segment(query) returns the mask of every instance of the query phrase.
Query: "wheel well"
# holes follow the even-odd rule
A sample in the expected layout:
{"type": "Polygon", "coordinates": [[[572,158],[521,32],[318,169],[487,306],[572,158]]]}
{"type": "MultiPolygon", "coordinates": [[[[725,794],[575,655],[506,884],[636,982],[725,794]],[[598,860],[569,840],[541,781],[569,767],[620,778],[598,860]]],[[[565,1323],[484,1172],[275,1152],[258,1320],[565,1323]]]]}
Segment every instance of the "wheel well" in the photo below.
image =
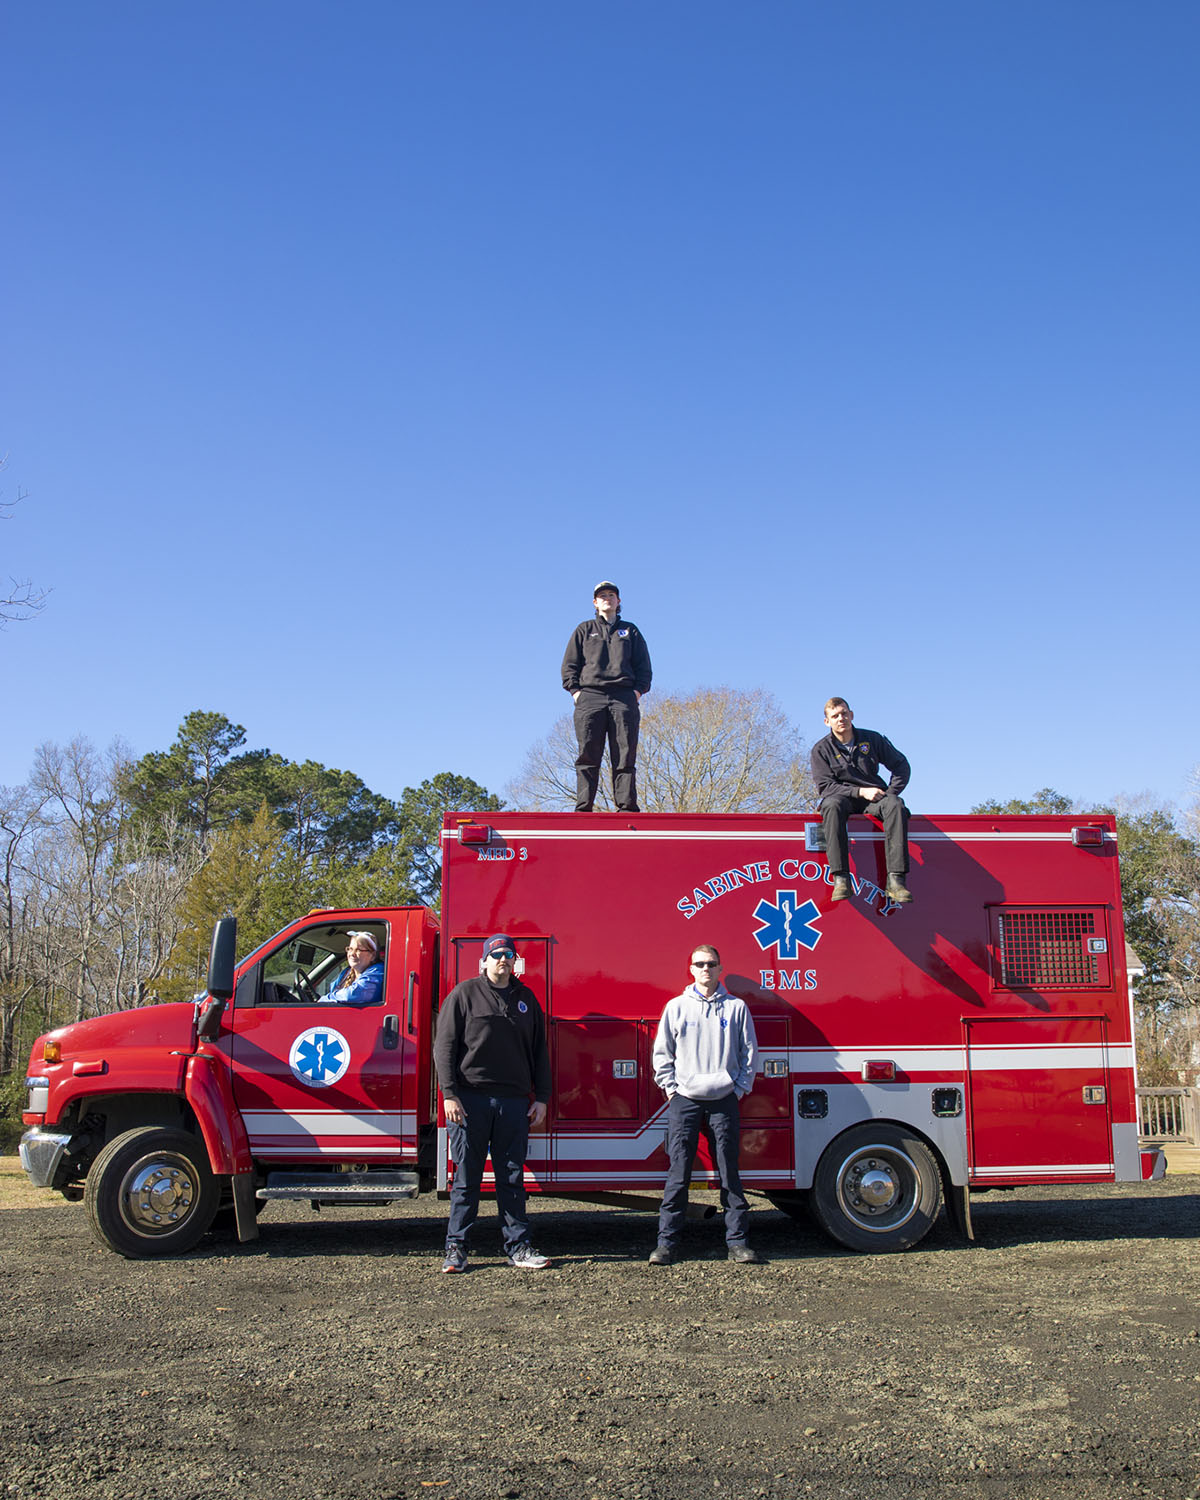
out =
{"type": "Polygon", "coordinates": [[[128,1130],[142,1126],[162,1126],[186,1131],[199,1137],[195,1115],[180,1096],[148,1092],[89,1096],[77,1102],[61,1123],[72,1131],[71,1148],[64,1155],[55,1177],[54,1187],[61,1189],[85,1179],[94,1160],[108,1143],[128,1130]]]}

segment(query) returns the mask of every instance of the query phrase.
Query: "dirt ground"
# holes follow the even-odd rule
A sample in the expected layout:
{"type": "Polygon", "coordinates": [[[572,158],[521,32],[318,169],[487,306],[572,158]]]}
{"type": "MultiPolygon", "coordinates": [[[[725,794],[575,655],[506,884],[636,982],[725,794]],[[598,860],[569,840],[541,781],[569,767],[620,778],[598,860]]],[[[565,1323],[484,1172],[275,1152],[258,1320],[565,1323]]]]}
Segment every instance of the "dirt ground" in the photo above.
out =
{"type": "Polygon", "coordinates": [[[518,1272],[500,1260],[494,1217],[481,1222],[468,1276],[439,1275],[445,1208],[434,1199],[393,1208],[311,1211],[306,1205],[271,1205],[252,1246],[213,1236],[183,1260],[126,1262],[92,1243],[83,1210],[5,1176],[0,1197],[5,1398],[0,1404],[0,1495],[39,1497],[307,1500],[521,1497],[533,1500],[846,1496],[1147,1497],[1200,1497],[1200,1308],[1196,1295],[1200,1176],[1174,1176],[1156,1185],[1029,1189],[974,1199],[977,1243],[963,1245],[943,1222],[917,1250],[893,1257],[858,1257],[763,1205],[752,1223],[765,1266],[728,1264],[717,1223],[693,1225],[682,1265],[651,1269],[652,1218],[620,1210],[536,1204],[536,1242],[556,1260],[549,1272],[518,1272]]]}

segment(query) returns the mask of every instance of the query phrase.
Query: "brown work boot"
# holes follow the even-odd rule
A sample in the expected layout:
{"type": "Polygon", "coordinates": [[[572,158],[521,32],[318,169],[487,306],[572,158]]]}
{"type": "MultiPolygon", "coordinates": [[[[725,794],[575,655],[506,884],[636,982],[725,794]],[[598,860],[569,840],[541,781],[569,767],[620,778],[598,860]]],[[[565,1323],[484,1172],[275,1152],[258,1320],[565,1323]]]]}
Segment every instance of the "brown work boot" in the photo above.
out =
{"type": "Polygon", "coordinates": [[[912,902],[913,897],[904,882],[904,874],[888,872],[885,893],[889,900],[897,903],[904,904],[912,902]]]}
{"type": "Polygon", "coordinates": [[[831,901],[839,901],[849,899],[852,893],[850,881],[847,876],[839,875],[834,877],[832,885],[831,901]]]}

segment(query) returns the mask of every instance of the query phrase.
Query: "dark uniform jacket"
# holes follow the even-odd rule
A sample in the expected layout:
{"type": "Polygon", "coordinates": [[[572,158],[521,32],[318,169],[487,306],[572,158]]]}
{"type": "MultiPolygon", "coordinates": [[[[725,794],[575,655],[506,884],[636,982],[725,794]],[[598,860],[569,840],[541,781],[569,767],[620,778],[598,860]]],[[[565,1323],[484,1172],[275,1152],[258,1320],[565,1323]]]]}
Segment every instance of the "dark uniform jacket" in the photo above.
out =
{"type": "Polygon", "coordinates": [[[434,1053],[439,1082],[444,1097],[457,1100],[460,1089],[476,1090],[503,1097],[533,1097],[541,1103],[550,1101],[551,1081],[544,1014],[530,988],[514,976],[505,989],[494,988],[483,975],[458,984],[443,1003],[438,1016],[434,1053]]]}
{"type": "Polygon", "coordinates": [[[911,772],[908,760],[879,732],[853,727],[853,741],[845,746],[830,732],[813,746],[810,756],[812,774],[820,798],[838,795],[854,795],[857,787],[876,787],[898,796],[908,784],[911,772]],[[887,786],[878,772],[881,764],[892,774],[887,786]]]}
{"type": "Polygon", "coordinates": [[[570,638],[562,661],[562,681],[564,689],[572,693],[581,688],[610,692],[632,689],[643,694],[649,691],[652,678],[650,655],[644,638],[634,623],[622,619],[619,613],[610,626],[598,614],[580,624],[570,638]]]}

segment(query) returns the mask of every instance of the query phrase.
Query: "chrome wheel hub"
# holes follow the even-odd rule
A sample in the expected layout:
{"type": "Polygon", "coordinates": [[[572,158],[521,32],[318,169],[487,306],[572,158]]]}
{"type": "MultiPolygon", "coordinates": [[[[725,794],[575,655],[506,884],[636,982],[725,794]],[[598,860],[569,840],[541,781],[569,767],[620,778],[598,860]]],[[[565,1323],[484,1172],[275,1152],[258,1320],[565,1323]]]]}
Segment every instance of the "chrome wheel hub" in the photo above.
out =
{"type": "Polygon", "coordinates": [[[143,1233],[161,1232],[174,1227],[190,1212],[195,1199],[195,1186],[186,1165],[178,1161],[161,1161],[140,1164],[130,1175],[123,1198],[125,1217],[132,1227],[143,1233]]]}
{"type": "Polygon", "coordinates": [[[917,1208],[919,1174],[914,1163],[902,1150],[878,1149],[858,1153],[844,1162],[838,1174],[836,1190],[840,1208],[860,1227],[873,1232],[891,1231],[908,1221],[917,1208]]]}

